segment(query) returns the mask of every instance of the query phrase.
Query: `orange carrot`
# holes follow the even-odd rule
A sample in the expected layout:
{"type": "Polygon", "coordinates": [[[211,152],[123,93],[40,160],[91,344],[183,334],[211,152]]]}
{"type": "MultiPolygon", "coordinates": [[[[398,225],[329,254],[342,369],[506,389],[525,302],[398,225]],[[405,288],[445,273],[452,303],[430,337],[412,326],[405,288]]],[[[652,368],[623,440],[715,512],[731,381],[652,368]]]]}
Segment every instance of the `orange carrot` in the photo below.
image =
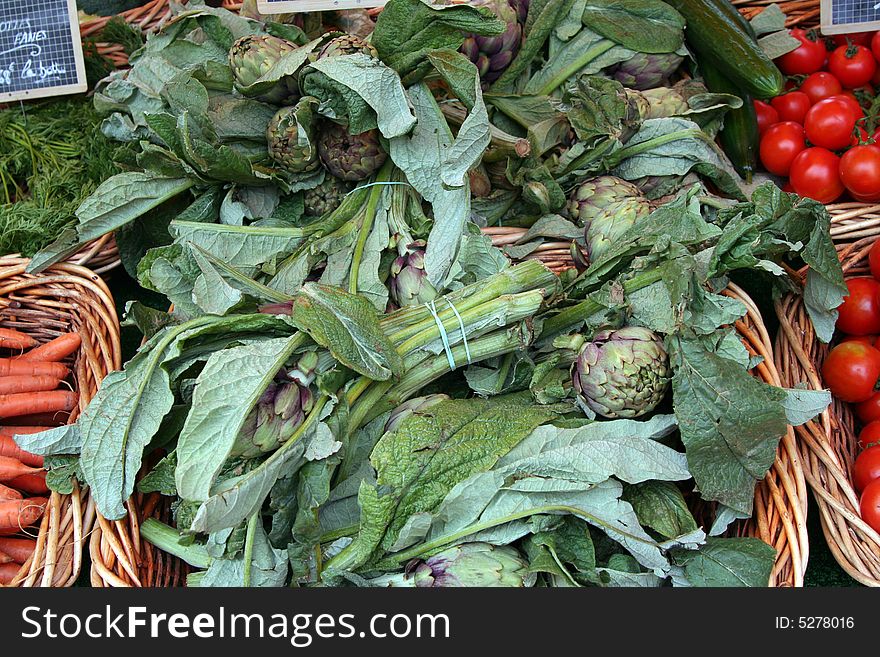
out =
{"type": "Polygon", "coordinates": [[[46,476],[47,472],[44,469],[37,472],[20,476],[7,482],[8,486],[26,493],[40,495],[44,495],[50,493],[46,483],[46,476]]]}
{"type": "Polygon", "coordinates": [[[31,392],[48,391],[57,389],[60,384],[60,380],[51,376],[41,375],[30,376],[24,375],[12,375],[14,376],[0,377],[0,394],[24,393],[31,392]]]}
{"type": "Polygon", "coordinates": [[[0,564],[0,585],[9,585],[15,578],[21,568],[20,564],[12,563],[8,563],[4,564],[0,564]]]}
{"type": "Polygon", "coordinates": [[[23,496],[22,493],[17,490],[4,485],[0,483],[0,501],[12,499],[22,499],[23,496]]]}
{"type": "Polygon", "coordinates": [[[18,460],[25,465],[35,467],[43,467],[43,457],[26,451],[22,449],[17,445],[12,436],[7,436],[0,433],[0,457],[10,457],[18,460]]]}
{"type": "Polygon", "coordinates": [[[0,565],[6,564],[9,563],[15,563],[15,560],[9,555],[4,552],[0,551],[0,565]]]}
{"type": "Polygon", "coordinates": [[[45,375],[60,379],[66,378],[69,373],[69,369],[60,363],[48,362],[35,362],[27,361],[17,358],[0,358],[0,377],[22,375],[32,376],[39,375],[45,375]]]}
{"type": "Polygon", "coordinates": [[[46,497],[36,497],[19,500],[9,500],[0,502],[0,530],[20,530],[30,526],[42,517],[46,505],[48,501],[46,497]]]}
{"type": "Polygon", "coordinates": [[[10,329],[0,328],[0,348],[14,349],[18,350],[30,348],[37,344],[35,340],[26,334],[10,329]]]}
{"type": "Polygon", "coordinates": [[[55,362],[59,361],[75,352],[81,346],[81,339],[78,333],[68,333],[54,339],[27,352],[15,359],[32,362],[55,362]]]}
{"type": "Polygon", "coordinates": [[[22,564],[26,562],[34,552],[37,543],[34,539],[22,538],[0,538],[0,551],[11,557],[17,563],[22,564]]]}
{"type": "Polygon", "coordinates": [[[71,411],[76,405],[78,397],[76,393],[68,390],[56,390],[31,393],[24,393],[0,395],[0,418],[11,417],[39,413],[66,411],[71,411]]]}
{"type": "Polygon", "coordinates": [[[35,474],[42,469],[27,466],[17,459],[7,456],[0,456],[0,482],[8,482],[21,476],[31,474],[35,474]]]}

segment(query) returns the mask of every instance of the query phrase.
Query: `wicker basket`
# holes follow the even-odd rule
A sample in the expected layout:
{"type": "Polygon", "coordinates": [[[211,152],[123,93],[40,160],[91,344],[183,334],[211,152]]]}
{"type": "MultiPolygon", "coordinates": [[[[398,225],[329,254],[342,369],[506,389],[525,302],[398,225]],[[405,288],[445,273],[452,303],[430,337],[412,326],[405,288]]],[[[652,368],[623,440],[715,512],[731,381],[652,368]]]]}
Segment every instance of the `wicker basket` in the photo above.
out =
{"type": "MultiPolygon", "coordinates": [[[[830,409],[818,418],[796,429],[806,477],[816,499],[820,514],[821,523],[829,548],[842,568],[857,581],[870,586],[880,586],[880,535],[861,520],[859,513],[859,498],[852,483],[851,473],[854,460],[858,453],[858,426],[849,404],[834,401],[830,409]]],[[[791,294],[776,304],[780,327],[776,342],[777,365],[789,386],[805,383],[814,389],[823,389],[820,367],[830,348],[817,340],[800,296],[791,294]]],[[[880,234],[880,207],[849,203],[828,207],[832,214],[832,232],[846,276],[864,275],[867,271],[867,253],[880,234]]],[[[801,269],[795,276],[801,283],[807,271],[801,269]]]]}
{"type": "MultiPolygon", "coordinates": [[[[79,394],[79,405],[71,414],[69,422],[74,421],[94,395],[100,382],[107,373],[121,366],[119,326],[112,296],[101,278],[89,269],[69,263],[58,264],[37,275],[24,273],[29,260],[13,256],[0,257],[0,326],[23,331],[43,343],[68,331],[77,331],[84,340],[72,367],[72,382],[79,394]]],[[[31,560],[24,565],[14,581],[13,586],[71,586],[76,580],[82,567],[82,551],[97,514],[87,491],[76,486],[72,495],[63,495],[53,492],[40,526],[36,550],[31,560]]]]}

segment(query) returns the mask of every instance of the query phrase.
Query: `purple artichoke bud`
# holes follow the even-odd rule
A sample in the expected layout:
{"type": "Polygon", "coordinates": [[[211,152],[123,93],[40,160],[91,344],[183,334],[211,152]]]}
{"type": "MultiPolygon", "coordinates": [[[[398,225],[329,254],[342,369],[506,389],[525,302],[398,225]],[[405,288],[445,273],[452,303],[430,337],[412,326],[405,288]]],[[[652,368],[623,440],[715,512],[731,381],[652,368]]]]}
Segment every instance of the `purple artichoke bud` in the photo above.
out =
{"type": "Polygon", "coordinates": [[[311,385],[315,378],[319,361],[319,357],[317,351],[308,351],[301,355],[295,366],[291,369],[287,371],[287,378],[295,382],[304,387],[311,385]]]}
{"type": "Polygon", "coordinates": [[[314,405],[314,396],[310,388],[293,381],[279,383],[275,382],[270,384],[248,416],[232,450],[231,455],[250,458],[275,450],[290,438],[303,421],[314,405]]]}
{"type": "Polygon", "coordinates": [[[393,410],[387,422],[384,430],[386,433],[394,431],[399,427],[402,422],[415,413],[420,413],[442,402],[451,399],[447,394],[438,393],[436,394],[413,398],[401,404],[393,410]]]}
{"type": "Polygon", "coordinates": [[[518,20],[516,10],[505,0],[479,0],[472,5],[488,7],[503,21],[508,25],[505,32],[497,36],[491,36],[469,35],[459,50],[472,61],[478,68],[481,79],[485,85],[497,80],[510,64],[518,53],[522,42],[522,26],[518,20]]]}
{"type": "Polygon", "coordinates": [[[402,587],[525,587],[534,585],[535,577],[530,571],[528,562],[511,546],[496,546],[486,543],[464,543],[422,560],[415,560],[408,563],[404,573],[379,577],[371,581],[375,586],[402,587]]]}
{"type": "Polygon", "coordinates": [[[359,181],[370,177],[383,165],[387,157],[379,142],[378,130],[370,130],[357,135],[350,135],[346,127],[335,123],[330,123],[325,126],[322,134],[318,141],[318,151],[321,161],[331,174],[345,181],[359,181]]]}
{"type": "Polygon", "coordinates": [[[530,0],[508,0],[509,4],[516,12],[518,21],[521,25],[525,25],[530,5],[530,0]]]}
{"type": "MultiPolygon", "coordinates": [[[[229,65],[232,71],[236,87],[244,94],[249,94],[246,90],[264,75],[285,55],[297,49],[296,45],[284,39],[269,35],[248,35],[237,40],[232,46],[229,53],[229,65]]],[[[253,97],[265,102],[277,104],[290,101],[298,95],[298,88],[294,77],[285,77],[269,91],[258,94],[253,97]]]]}
{"type": "Polygon", "coordinates": [[[374,58],[378,58],[378,53],[374,46],[358,35],[350,34],[345,34],[333,38],[325,44],[318,55],[319,59],[321,58],[362,53],[374,58]]]}
{"type": "Polygon", "coordinates": [[[640,53],[636,52],[630,59],[619,64],[614,68],[611,76],[626,87],[638,90],[645,90],[660,86],[665,81],[678,69],[684,58],[674,53],[640,53]]]}
{"type": "Polygon", "coordinates": [[[419,239],[406,247],[407,252],[392,263],[391,270],[391,295],[394,301],[401,307],[411,305],[417,305],[429,302],[436,298],[438,294],[436,290],[429,282],[424,268],[425,242],[419,239]]]}
{"type": "Polygon", "coordinates": [[[670,374],[667,354],[661,339],[650,330],[635,325],[615,330],[606,330],[597,334],[591,342],[584,343],[572,368],[573,384],[581,403],[597,415],[608,418],[634,418],[652,411],[663,398],[669,385],[670,374]]]}
{"type": "Polygon", "coordinates": [[[612,176],[601,176],[582,182],[573,192],[568,203],[568,211],[571,218],[581,223],[585,230],[586,254],[591,262],[599,258],[628,230],[638,221],[647,216],[651,211],[649,203],[636,186],[622,179],[612,176]]]}

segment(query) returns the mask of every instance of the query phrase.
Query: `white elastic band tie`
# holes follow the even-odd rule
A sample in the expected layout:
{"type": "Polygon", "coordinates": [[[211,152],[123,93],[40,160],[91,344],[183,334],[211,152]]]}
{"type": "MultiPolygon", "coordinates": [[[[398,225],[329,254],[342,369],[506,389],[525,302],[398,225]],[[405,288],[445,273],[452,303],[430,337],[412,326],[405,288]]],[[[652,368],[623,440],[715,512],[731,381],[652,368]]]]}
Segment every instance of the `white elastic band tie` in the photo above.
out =
{"type": "Polygon", "coordinates": [[[425,305],[431,313],[438,327],[450,368],[453,370],[457,367],[451,350],[447,334],[436,310],[435,303],[432,299],[429,303],[425,303],[425,305]]]}
{"type": "Polygon", "coordinates": [[[472,364],[471,354],[470,353],[465,331],[463,320],[461,316],[452,302],[448,298],[447,301],[452,309],[457,318],[459,322],[462,339],[465,350],[466,358],[469,365],[472,364]]]}

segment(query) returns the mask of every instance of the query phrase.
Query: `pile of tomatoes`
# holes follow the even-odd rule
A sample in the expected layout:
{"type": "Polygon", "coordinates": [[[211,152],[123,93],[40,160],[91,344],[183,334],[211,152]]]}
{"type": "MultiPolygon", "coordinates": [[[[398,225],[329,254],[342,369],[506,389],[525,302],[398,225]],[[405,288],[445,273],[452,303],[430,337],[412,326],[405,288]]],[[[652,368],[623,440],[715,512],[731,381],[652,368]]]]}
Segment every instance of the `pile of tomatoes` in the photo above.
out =
{"type": "Polygon", "coordinates": [[[825,40],[814,31],[792,29],[790,34],[801,42],[799,48],[775,60],[781,71],[789,77],[788,92],[765,102],[755,101],[760,137],[760,159],[766,170],[775,175],[789,178],[788,190],[824,203],[834,202],[846,192],[855,200],[869,202],[880,201],[880,128],[875,127],[876,118],[873,114],[874,86],[880,84],[880,31],[843,35],[825,40]]]}
{"type": "Polygon", "coordinates": [[[860,494],[860,508],[862,519],[880,533],[880,281],[880,239],[870,250],[869,263],[872,276],[847,279],[849,294],[839,308],[839,315],[836,326],[842,337],[826,358],[822,367],[822,376],[831,393],[839,400],[852,403],[854,411],[863,425],[859,437],[859,453],[853,465],[852,480],[855,488],[860,494]]]}

